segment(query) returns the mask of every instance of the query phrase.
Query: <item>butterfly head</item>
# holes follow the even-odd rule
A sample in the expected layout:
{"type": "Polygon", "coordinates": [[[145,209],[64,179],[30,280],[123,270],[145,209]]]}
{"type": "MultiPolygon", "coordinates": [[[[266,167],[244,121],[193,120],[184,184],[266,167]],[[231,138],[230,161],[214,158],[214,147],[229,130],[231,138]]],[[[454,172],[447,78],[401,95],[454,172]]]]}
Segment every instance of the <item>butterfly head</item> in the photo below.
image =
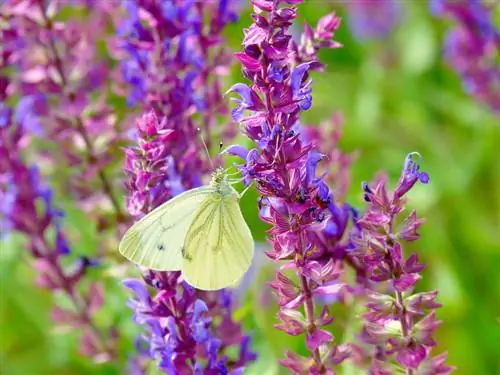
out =
{"type": "Polygon", "coordinates": [[[222,193],[224,193],[230,191],[230,185],[228,180],[227,179],[227,175],[226,171],[222,168],[218,168],[213,172],[210,184],[210,185],[216,188],[216,190],[222,193]]]}
{"type": "Polygon", "coordinates": [[[212,173],[211,184],[211,185],[215,185],[213,186],[219,185],[227,181],[226,173],[224,169],[222,168],[218,168],[212,173]]]}

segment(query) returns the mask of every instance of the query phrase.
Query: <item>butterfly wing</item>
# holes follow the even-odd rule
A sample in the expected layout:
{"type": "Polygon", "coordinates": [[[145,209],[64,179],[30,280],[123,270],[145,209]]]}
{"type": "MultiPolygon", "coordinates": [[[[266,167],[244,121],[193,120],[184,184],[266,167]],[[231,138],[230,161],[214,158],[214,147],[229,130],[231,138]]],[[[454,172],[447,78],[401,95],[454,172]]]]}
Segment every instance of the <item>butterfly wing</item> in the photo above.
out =
{"type": "Polygon", "coordinates": [[[139,265],[153,270],[170,271],[180,270],[182,266],[182,250],[185,237],[196,211],[200,206],[213,192],[213,187],[205,186],[189,190],[169,200],[149,213],[137,222],[126,232],[119,245],[119,252],[129,260],[139,265]]]}
{"type": "Polygon", "coordinates": [[[216,193],[199,207],[186,235],[183,256],[184,260],[182,268],[183,276],[188,283],[201,290],[216,290],[231,286],[238,282],[250,266],[254,251],[254,242],[249,228],[244,219],[239,206],[238,198],[236,194],[227,199],[216,199],[216,193]]]}

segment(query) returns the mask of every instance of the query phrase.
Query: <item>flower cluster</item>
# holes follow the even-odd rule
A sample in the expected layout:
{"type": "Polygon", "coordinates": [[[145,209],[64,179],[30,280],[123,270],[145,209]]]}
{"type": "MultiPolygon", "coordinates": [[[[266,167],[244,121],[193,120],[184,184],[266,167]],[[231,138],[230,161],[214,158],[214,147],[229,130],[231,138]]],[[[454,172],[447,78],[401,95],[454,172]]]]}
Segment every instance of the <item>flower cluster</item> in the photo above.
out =
{"type": "Polygon", "coordinates": [[[340,18],[335,15],[335,13],[330,13],[320,19],[314,29],[306,22],[299,43],[293,43],[289,46],[295,54],[295,63],[298,64],[306,62],[314,62],[314,69],[319,70],[324,66],[318,59],[317,54],[321,49],[328,48],[338,48],[342,46],[339,42],[332,40],[333,37],[337,29],[340,25],[340,18]]]}
{"type": "Polygon", "coordinates": [[[386,38],[401,21],[402,14],[401,3],[397,0],[349,0],[347,4],[349,24],[352,31],[355,37],[361,40],[366,40],[386,38]]]}
{"type": "Polygon", "coordinates": [[[450,17],[456,21],[457,25],[448,32],[444,47],[444,54],[448,63],[462,79],[466,90],[478,100],[496,112],[500,112],[500,66],[498,62],[500,55],[500,29],[493,24],[493,8],[476,0],[461,0],[457,1],[443,0],[431,0],[430,4],[433,12],[436,16],[445,16],[450,17]]]}
{"type": "MultiPolygon", "coordinates": [[[[179,280],[180,274],[176,272],[167,273],[149,272],[144,278],[150,285],[162,290],[152,299],[146,286],[141,282],[134,279],[126,280],[123,284],[135,292],[136,298],[131,300],[131,306],[135,311],[134,320],[139,324],[145,324],[148,331],[143,337],[149,344],[149,351],[152,358],[158,359],[158,365],[160,369],[169,374],[219,374],[226,373],[230,370],[236,373],[243,370],[246,364],[255,359],[255,355],[249,351],[249,338],[242,335],[240,327],[233,322],[230,317],[230,302],[226,296],[225,301],[210,301],[224,306],[227,314],[222,315],[223,320],[218,329],[221,338],[215,337],[213,329],[212,307],[197,297],[197,291],[179,280]],[[240,351],[237,358],[231,359],[223,354],[227,346],[240,345],[240,351]],[[181,283],[184,292],[178,296],[174,296],[181,283]]],[[[223,294],[219,293],[216,297],[223,298],[223,294]]]]}
{"type": "MultiPolygon", "coordinates": [[[[149,333],[143,337],[148,344],[150,356],[159,359],[158,366],[168,374],[185,373],[199,373],[214,374],[223,373],[229,369],[243,369],[246,364],[255,359],[255,355],[249,351],[249,338],[243,335],[241,328],[231,317],[231,297],[228,291],[205,293],[197,292],[180,278],[180,272],[160,272],[144,270],[143,277],[147,284],[157,291],[156,297],[151,297],[145,285],[137,280],[126,280],[125,285],[134,291],[137,297],[132,303],[135,313],[135,321],[139,324],[146,324],[149,333]],[[240,353],[238,358],[229,358],[223,353],[228,347],[240,345],[240,353]],[[216,319],[221,322],[216,326],[212,322],[216,319]],[[221,335],[215,336],[215,331],[221,335]]],[[[137,121],[138,147],[126,149],[127,154],[125,170],[130,177],[131,198],[129,202],[129,211],[135,216],[146,213],[165,201],[184,190],[184,185],[192,182],[183,178],[183,174],[176,171],[172,153],[182,155],[182,150],[177,149],[178,145],[186,144],[187,140],[180,140],[174,143],[169,141],[176,135],[176,131],[165,127],[167,120],[159,121],[154,112],[149,112],[137,121]]],[[[186,154],[177,158],[178,165],[187,166],[192,155],[186,154]]]]}
{"type": "MultiPolygon", "coordinates": [[[[237,105],[232,111],[233,119],[240,123],[245,134],[256,143],[256,148],[249,150],[240,145],[230,146],[226,151],[243,159],[245,163],[239,166],[247,185],[254,181],[261,197],[259,202],[261,219],[273,226],[269,232],[273,249],[266,255],[275,261],[286,260],[286,264],[271,284],[279,297],[278,328],[291,335],[305,334],[307,346],[312,358],[304,358],[288,351],[281,363],[294,373],[331,373],[331,366],[341,362],[348,354],[345,347],[334,344],[333,336],[323,328],[334,320],[325,305],[319,313],[315,310],[314,297],[335,297],[344,285],[338,281],[345,247],[341,243],[348,221],[350,209],[347,205],[338,207],[323,177],[317,177],[315,171],[323,155],[314,150],[314,146],[302,140],[299,119],[301,111],[309,109],[312,103],[311,86],[308,70],[321,66],[314,58],[316,53],[306,53],[307,60],[298,62],[296,52],[302,49],[294,45],[288,30],[296,16],[296,7],[282,6],[281,3],[298,4],[301,0],[278,1],[252,0],[256,12],[252,15],[254,22],[245,32],[243,51],[236,54],[243,66],[243,73],[252,83],[251,87],[239,82],[228,91],[238,93],[241,99],[235,99],[237,105]],[[294,275],[288,275],[287,270],[294,270],[294,275]]],[[[331,37],[339,24],[339,19],[332,13],[321,20],[317,28],[319,35],[331,37]]],[[[310,32],[308,27],[302,40],[310,40],[310,32]]],[[[329,47],[337,47],[338,43],[328,43],[323,44],[329,47]]]]}
{"type": "MultiPolygon", "coordinates": [[[[122,64],[124,79],[131,87],[127,102],[133,106],[140,97],[144,114],[137,120],[134,135],[136,146],[126,149],[125,171],[128,177],[127,208],[133,217],[140,217],[181,192],[201,185],[209,170],[209,164],[199,137],[198,129],[203,130],[209,141],[216,124],[216,115],[226,112],[220,90],[219,75],[226,70],[227,59],[221,46],[221,29],[234,18],[227,1],[197,2],[176,0],[164,2],[162,6],[153,1],[138,2],[130,1],[125,3],[128,18],[119,25],[120,35],[117,45],[127,55],[122,64]],[[203,24],[208,13],[215,14],[208,25],[203,24]]],[[[155,272],[143,269],[143,277],[149,288],[137,280],[126,280],[125,285],[135,291],[137,297],[132,303],[137,323],[145,325],[147,332],[143,338],[152,357],[158,359],[159,368],[167,373],[221,374],[228,371],[239,372],[256,357],[249,349],[249,337],[243,335],[240,325],[232,320],[231,294],[227,292],[197,292],[182,279],[179,272],[155,272]],[[233,359],[226,353],[239,345],[239,354],[233,359]],[[149,294],[152,289],[157,294],[153,297],[149,294]]]]}
{"type": "Polygon", "coordinates": [[[24,126],[40,139],[40,155],[56,169],[62,165],[70,166],[74,174],[64,179],[65,188],[78,199],[82,207],[91,212],[96,212],[98,220],[123,220],[122,210],[116,190],[106,168],[114,158],[119,138],[116,126],[116,117],[107,104],[106,86],[109,73],[107,60],[99,57],[96,50],[97,41],[102,35],[108,19],[108,10],[104,4],[91,5],[85,2],[71,2],[76,11],[82,8],[89,14],[84,21],[73,18],[65,22],[57,21],[58,13],[65,4],[58,1],[28,0],[10,0],[1,6],[1,12],[9,26],[14,32],[5,33],[2,43],[12,50],[11,60],[12,82],[9,89],[11,94],[19,97],[18,113],[24,126]],[[105,210],[106,204],[112,206],[105,210]]]}
{"type": "Polygon", "coordinates": [[[434,310],[441,306],[436,301],[437,291],[412,294],[415,285],[421,277],[420,273],[426,266],[420,263],[415,253],[405,259],[402,241],[416,241],[419,237],[418,229],[423,222],[413,211],[400,225],[398,220],[406,206],[405,194],[418,182],[428,183],[430,177],[424,172],[420,172],[420,167],[414,159],[419,154],[413,153],[407,156],[399,183],[391,195],[387,193],[385,179],[381,179],[372,186],[364,183],[363,187],[365,200],[368,204],[368,209],[357,223],[361,227],[360,236],[356,241],[357,246],[353,253],[365,265],[369,280],[373,283],[372,288],[367,294],[368,301],[367,306],[368,311],[364,315],[365,323],[361,337],[362,341],[375,347],[371,367],[372,374],[391,374],[398,367],[407,374],[449,374],[452,368],[444,364],[446,354],[431,358],[430,354],[431,348],[437,344],[433,338],[433,333],[439,325],[434,310]],[[398,365],[390,363],[394,357],[398,365]]]}
{"type": "Polygon", "coordinates": [[[107,361],[115,356],[115,332],[105,332],[94,324],[94,315],[100,308],[104,299],[102,286],[98,283],[86,283],[84,279],[88,268],[97,264],[95,260],[84,257],[80,257],[69,266],[67,258],[71,257],[69,244],[61,226],[63,212],[56,208],[53,201],[53,191],[44,183],[37,167],[25,165],[21,153],[26,144],[30,141],[22,122],[17,122],[17,117],[11,109],[7,107],[5,91],[1,89],[0,116],[0,198],[0,236],[4,237],[10,232],[14,231],[24,234],[29,241],[29,253],[34,260],[34,268],[37,273],[36,284],[40,287],[64,294],[72,304],[72,309],[54,306],[51,317],[59,324],[81,330],[80,351],[96,361],[107,361]]]}
{"type": "MultiPolygon", "coordinates": [[[[216,123],[216,116],[227,112],[222,100],[219,77],[226,69],[228,59],[222,45],[221,32],[224,26],[236,18],[227,1],[205,2],[177,1],[166,1],[161,7],[156,1],[135,2],[130,0],[124,3],[127,16],[118,26],[120,38],[116,42],[118,49],[125,57],[121,64],[125,82],[130,86],[128,101],[131,105],[141,99],[143,112],[149,112],[150,120],[138,122],[136,138],[150,140],[143,151],[137,149],[127,151],[127,166],[137,153],[149,152],[149,160],[157,161],[163,165],[154,164],[155,173],[146,168],[147,172],[130,179],[129,189],[132,193],[127,202],[128,209],[135,216],[144,208],[145,212],[184,190],[201,185],[203,176],[209,171],[209,164],[203,155],[205,151],[200,142],[198,128],[204,132],[209,146],[216,123]],[[170,185],[158,188],[163,195],[151,197],[145,195],[146,186],[158,185],[158,177],[166,181],[169,174],[170,185]],[[155,123],[154,116],[160,116],[162,137],[158,137],[151,124],[155,123]],[[207,14],[215,14],[208,25],[203,24],[207,14]],[[150,198],[152,206],[145,207],[150,198]]],[[[127,167],[130,176],[131,168],[127,167]]]]}
{"type": "MultiPolygon", "coordinates": [[[[72,256],[67,238],[62,229],[62,221],[64,213],[54,205],[53,191],[45,184],[37,166],[25,164],[23,153],[32,142],[33,135],[38,135],[43,132],[39,115],[46,111],[46,105],[37,95],[25,96],[19,100],[14,111],[11,106],[15,99],[12,93],[14,84],[7,75],[18,58],[20,37],[26,30],[18,27],[15,21],[1,29],[2,41],[0,67],[0,151],[0,241],[13,231],[24,234],[29,241],[28,250],[34,261],[34,268],[37,274],[36,284],[40,287],[51,290],[56,294],[64,294],[71,304],[72,308],[55,306],[52,311],[52,317],[57,323],[69,327],[78,328],[82,333],[80,341],[81,353],[99,362],[110,360],[116,356],[116,333],[114,329],[104,330],[95,324],[94,315],[102,306],[104,299],[104,292],[101,283],[86,282],[85,277],[89,268],[98,265],[98,260],[80,256],[70,264],[72,256]]],[[[12,21],[15,16],[8,12],[4,12],[5,19],[12,21]]],[[[19,2],[21,8],[23,3],[19,2]]]]}
{"type": "MultiPolygon", "coordinates": [[[[209,146],[212,138],[210,131],[217,123],[217,115],[226,114],[226,106],[222,98],[219,79],[227,72],[227,65],[231,59],[223,45],[222,31],[226,25],[236,20],[236,16],[228,0],[206,1],[167,0],[163,2],[130,0],[123,3],[126,13],[124,19],[120,19],[117,26],[116,54],[120,57],[124,81],[132,88],[128,92],[127,101],[129,105],[140,104],[144,111],[153,109],[167,117],[170,127],[186,133],[188,139],[196,139],[196,128],[193,124],[194,119],[201,116],[206,139],[209,146]]],[[[190,149],[192,153],[196,144],[190,144],[190,149]]]]}

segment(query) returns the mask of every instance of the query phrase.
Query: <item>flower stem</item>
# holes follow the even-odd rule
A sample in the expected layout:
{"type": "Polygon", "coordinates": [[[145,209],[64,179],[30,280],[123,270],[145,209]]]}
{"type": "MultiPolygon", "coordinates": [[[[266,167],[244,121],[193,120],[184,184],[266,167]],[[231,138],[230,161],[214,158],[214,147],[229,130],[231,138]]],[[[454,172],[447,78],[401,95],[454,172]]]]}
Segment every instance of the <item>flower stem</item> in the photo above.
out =
{"type": "MultiPolygon", "coordinates": [[[[401,326],[402,330],[402,334],[405,339],[407,339],[409,335],[409,331],[410,327],[408,327],[407,321],[405,318],[404,298],[401,292],[397,291],[396,292],[396,300],[401,309],[401,313],[399,315],[399,319],[401,326]]],[[[409,375],[413,375],[414,373],[413,369],[407,368],[406,370],[406,374],[409,375]]]]}
{"type": "MultiPolygon", "coordinates": [[[[316,330],[314,314],[314,304],[307,280],[305,276],[300,275],[301,282],[301,286],[304,294],[304,307],[308,330],[309,333],[312,333],[316,330]]],[[[312,353],[315,363],[319,370],[319,373],[323,374],[325,370],[321,360],[319,349],[315,349],[312,353]]]]}
{"type": "MultiPolygon", "coordinates": [[[[401,325],[402,334],[405,340],[405,342],[409,335],[409,331],[411,327],[409,327],[405,318],[405,314],[404,299],[403,295],[400,291],[396,291],[396,300],[400,308],[399,320],[401,325]]],[[[394,219],[395,215],[392,213],[391,218],[389,225],[389,235],[392,239],[393,235],[394,219]]],[[[406,367],[406,375],[414,375],[414,370],[406,367]]],[[[394,279],[394,274],[393,277],[394,279]]]]}
{"type": "Polygon", "coordinates": [[[57,250],[50,249],[44,237],[38,237],[38,243],[43,247],[43,251],[38,253],[37,257],[46,259],[50,264],[53,270],[56,274],[59,282],[58,285],[69,297],[74,307],[76,314],[83,325],[89,328],[96,338],[101,350],[111,357],[113,352],[112,348],[109,346],[105,337],[101,330],[97,327],[89,314],[86,307],[86,302],[79,292],[71,284],[71,282],[64,273],[64,271],[58,261],[57,250]]]}

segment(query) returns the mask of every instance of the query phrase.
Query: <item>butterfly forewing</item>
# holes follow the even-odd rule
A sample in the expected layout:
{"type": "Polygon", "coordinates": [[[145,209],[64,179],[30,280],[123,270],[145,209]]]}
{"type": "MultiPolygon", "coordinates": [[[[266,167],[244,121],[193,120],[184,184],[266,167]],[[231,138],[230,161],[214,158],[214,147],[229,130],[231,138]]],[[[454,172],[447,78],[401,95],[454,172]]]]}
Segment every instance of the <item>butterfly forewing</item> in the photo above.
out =
{"type": "Polygon", "coordinates": [[[181,270],[183,262],[182,251],[187,231],[194,218],[195,213],[214,192],[213,187],[205,186],[187,191],[175,197],[158,207],[133,225],[125,234],[119,246],[120,253],[133,262],[149,269],[167,271],[181,270]]]}
{"type": "Polygon", "coordinates": [[[215,290],[231,286],[240,280],[251,264],[254,251],[254,243],[249,229],[244,219],[239,206],[237,192],[229,197],[224,197],[214,194],[201,205],[195,214],[192,223],[187,232],[183,252],[184,259],[182,269],[183,275],[187,282],[198,289],[209,290],[215,290]]]}

